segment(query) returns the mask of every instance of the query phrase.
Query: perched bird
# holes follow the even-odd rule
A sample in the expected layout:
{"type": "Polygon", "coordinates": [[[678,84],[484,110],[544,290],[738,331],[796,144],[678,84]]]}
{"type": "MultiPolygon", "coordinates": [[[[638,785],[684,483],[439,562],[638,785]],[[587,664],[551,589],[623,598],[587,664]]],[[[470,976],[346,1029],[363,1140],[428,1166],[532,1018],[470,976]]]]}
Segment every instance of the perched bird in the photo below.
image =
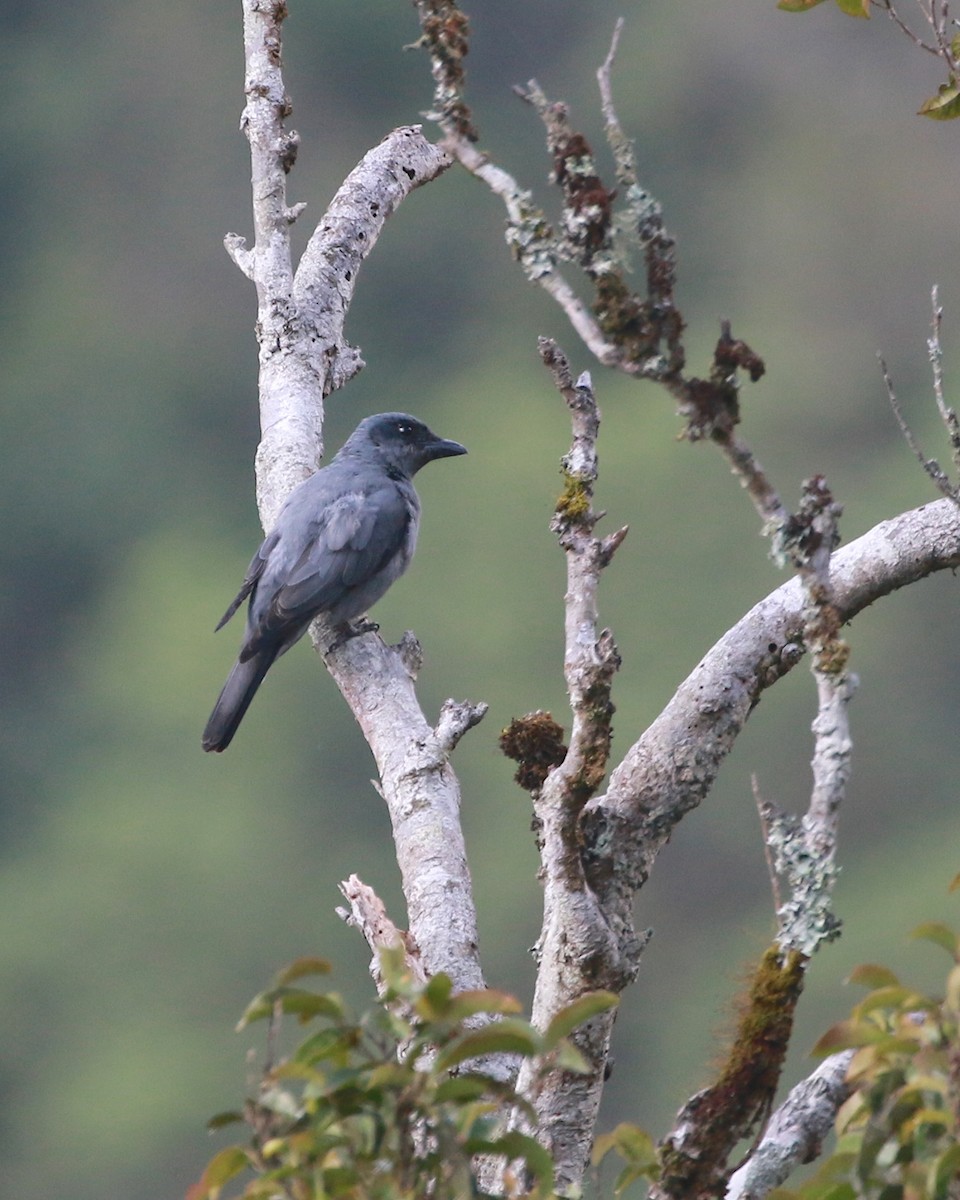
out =
{"type": "Polygon", "coordinates": [[[411,478],[431,460],[467,453],[462,444],[438,437],[418,419],[404,413],[383,413],[362,421],[332,461],[292,491],[275,525],[254,556],[239,592],[216,627],[220,630],[249,596],[246,630],[239,655],[207,723],[201,742],[205,751],[225,751],[272,662],[301,638],[313,619],[320,616],[344,638],[355,632],[348,623],[368,610],[407,568],[415,550],[421,507],[411,478]]]}

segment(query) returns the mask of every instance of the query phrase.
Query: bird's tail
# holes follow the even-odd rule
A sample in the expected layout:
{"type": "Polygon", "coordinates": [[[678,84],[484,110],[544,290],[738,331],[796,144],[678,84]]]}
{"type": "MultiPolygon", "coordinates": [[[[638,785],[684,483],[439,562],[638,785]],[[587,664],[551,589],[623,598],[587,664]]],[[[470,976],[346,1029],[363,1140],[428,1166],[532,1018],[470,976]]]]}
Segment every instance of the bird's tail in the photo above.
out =
{"type": "Polygon", "coordinates": [[[276,648],[271,646],[265,648],[246,661],[238,661],[230,672],[205,728],[202,739],[202,746],[205,751],[222,752],[228,747],[256,692],[277,655],[276,648]]]}

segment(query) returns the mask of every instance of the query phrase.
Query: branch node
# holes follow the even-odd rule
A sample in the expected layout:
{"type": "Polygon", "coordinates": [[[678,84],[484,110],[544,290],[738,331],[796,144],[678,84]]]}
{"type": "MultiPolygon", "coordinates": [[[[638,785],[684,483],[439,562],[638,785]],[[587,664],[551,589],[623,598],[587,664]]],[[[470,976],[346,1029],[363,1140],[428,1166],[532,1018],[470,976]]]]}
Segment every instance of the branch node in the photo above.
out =
{"type": "Polygon", "coordinates": [[[412,680],[416,680],[422,667],[423,661],[423,650],[419,641],[411,630],[407,630],[403,634],[400,642],[393,648],[397,654],[407,674],[412,680]]]}
{"type": "Polygon", "coordinates": [[[248,279],[255,280],[255,254],[247,248],[246,239],[241,235],[229,232],[224,238],[224,246],[229,256],[248,279]]]}
{"type": "Polygon", "coordinates": [[[600,550],[599,554],[600,566],[604,568],[608,566],[614,555],[627,536],[630,527],[626,525],[606,536],[600,543],[600,550]]]}
{"type": "Polygon", "coordinates": [[[489,706],[484,702],[475,703],[447,699],[443,704],[438,722],[433,732],[442,751],[448,755],[454,749],[466,732],[478,724],[485,717],[489,706]]]}
{"type": "Polygon", "coordinates": [[[383,902],[374,891],[354,874],[339,884],[340,890],[349,903],[351,909],[337,908],[336,913],[347,925],[360,930],[373,953],[369,970],[381,994],[385,989],[380,967],[379,950],[387,948],[402,947],[407,968],[418,982],[425,983],[427,978],[416,941],[409,932],[398,928],[389,917],[383,902]]]}

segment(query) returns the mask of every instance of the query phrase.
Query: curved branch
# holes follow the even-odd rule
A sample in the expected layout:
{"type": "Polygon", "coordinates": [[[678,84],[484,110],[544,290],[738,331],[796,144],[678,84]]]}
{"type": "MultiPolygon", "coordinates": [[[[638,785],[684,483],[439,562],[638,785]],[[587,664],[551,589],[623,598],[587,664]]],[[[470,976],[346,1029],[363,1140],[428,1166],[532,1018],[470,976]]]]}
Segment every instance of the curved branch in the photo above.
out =
{"type": "MultiPolygon", "coordinates": [[[[705,799],[721,765],[763,692],[794,667],[803,655],[802,637],[805,599],[801,583],[794,578],[756,605],[713,647],[678,689],[666,708],[627,753],[612,774],[606,794],[588,805],[584,818],[590,883],[601,896],[608,916],[623,937],[633,939],[631,909],[635,893],[647,879],[656,858],[682,817],[705,799]]],[[[831,571],[835,602],[844,624],[879,598],[941,570],[960,567],[960,512],[950,500],[939,500],[884,522],[832,556],[831,571]]]]}
{"type": "MultiPolygon", "coordinates": [[[[293,487],[316,470],[322,453],[323,399],[363,366],[358,352],[345,341],[343,327],[360,267],[376,242],[387,218],[414,188],[435,178],[451,161],[444,151],[425,140],[418,125],[397,129],[366,155],[342,185],[314,233],[294,274],[289,231],[303,207],[286,205],[286,178],[295,157],[297,136],[283,127],[292,109],[281,78],[281,25],[286,13],[285,0],[243,0],[247,101],[241,125],[251,145],[255,246],[250,251],[236,234],[226,238],[229,253],[257,287],[262,439],[257,452],[258,503],[264,528],[272,527],[282,503],[293,487]]],[[[482,987],[476,924],[459,815],[459,785],[447,758],[458,736],[482,714],[480,706],[462,706],[458,713],[448,712],[438,733],[433,732],[417,701],[413,684],[420,651],[411,635],[400,647],[388,647],[376,636],[366,635],[324,654],[326,664],[351,707],[375,755],[391,816],[408,901],[410,932],[426,973],[448,972],[458,989],[482,987]]],[[[318,651],[323,630],[312,630],[318,651]]]]}
{"type": "Polygon", "coordinates": [[[292,276],[281,265],[289,262],[289,220],[273,220],[262,245],[260,225],[253,257],[259,304],[257,331],[260,345],[261,440],[257,453],[258,503],[265,528],[271,527],[288,492],[316,469],[322,455],[323,399],[346,384],[364,365],[359,351],[345,340],[344,326],[360,268],[378,240],[388,217],[412,190],[433,179],[451,164],[447,154],[424,137],[419,126],[399,127],[363,157],[338,190],[314,232],[292,276]]]}
{"type": "Polygon", "coordinates": [[[784,1102],[772,1116],[762,1139],[747,1161],[730,1177],[725,1200],[760,1200],[785,1181],[796,1166],[813,1161],[819,1154],[822,1143],[831,1130],[837,1111],[849,1093],[846,1075],[854,1051],[847,1050],[830,1056],[807,1078],[793,1088],[784,1102]]]}

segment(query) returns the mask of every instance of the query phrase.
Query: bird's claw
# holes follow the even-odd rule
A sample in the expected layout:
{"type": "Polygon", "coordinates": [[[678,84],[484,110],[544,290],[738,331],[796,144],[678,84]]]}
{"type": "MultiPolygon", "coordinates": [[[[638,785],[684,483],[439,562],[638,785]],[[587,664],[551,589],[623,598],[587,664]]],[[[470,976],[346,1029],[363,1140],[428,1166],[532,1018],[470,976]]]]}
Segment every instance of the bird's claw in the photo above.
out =
{"type": "Polygon", "coordinates": [[[339,628],[337,635],[328,647],[327,653],[331,653],[346,644],[349,640],[367,633],[377,633],[380,627],[378,623],[363,618],[353,623],[346,623],[339,628]]]}

